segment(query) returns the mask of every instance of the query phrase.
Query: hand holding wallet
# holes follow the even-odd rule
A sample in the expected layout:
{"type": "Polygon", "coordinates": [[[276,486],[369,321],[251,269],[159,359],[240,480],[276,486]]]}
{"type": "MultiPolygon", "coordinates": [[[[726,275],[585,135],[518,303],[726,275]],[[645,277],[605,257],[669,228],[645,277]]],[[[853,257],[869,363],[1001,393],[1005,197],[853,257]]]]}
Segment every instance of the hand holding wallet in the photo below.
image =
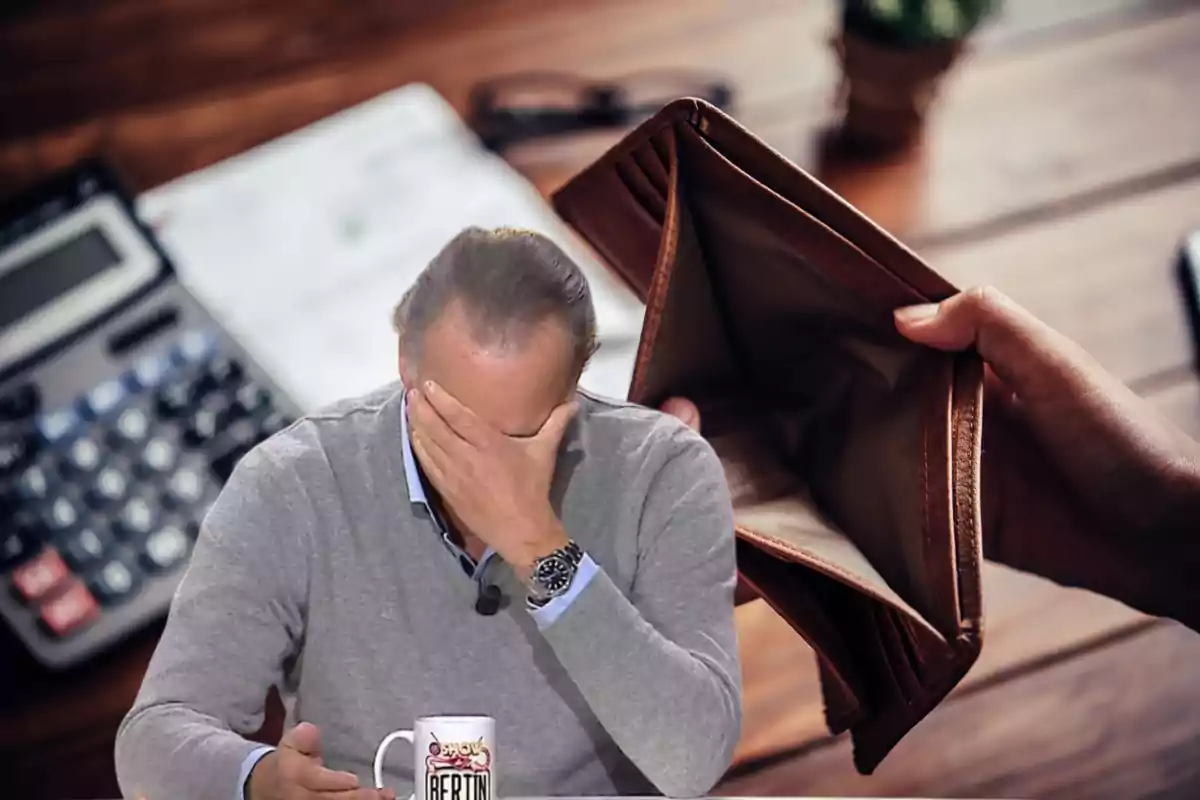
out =
{"type": "Polygon", "coordinates": [[[980,498],[983,368],[974,353],[946,353],[915,345],[896,333],[892,310],[901,306],[947,298],[956,290],[896,240],[719,111],[700,100],[680,100],[669,105],[556,193],[555,208],[646,301],[647,310],[629,397],[652,407],[671,395],[689,397],[701,410],[704,433],[724,463],[734,502],[740,577],[760,594],[817,652],[829,728],[852,731],[855,765],[865,774],[956,685],[976,659],[981,645],[980,498]]]}

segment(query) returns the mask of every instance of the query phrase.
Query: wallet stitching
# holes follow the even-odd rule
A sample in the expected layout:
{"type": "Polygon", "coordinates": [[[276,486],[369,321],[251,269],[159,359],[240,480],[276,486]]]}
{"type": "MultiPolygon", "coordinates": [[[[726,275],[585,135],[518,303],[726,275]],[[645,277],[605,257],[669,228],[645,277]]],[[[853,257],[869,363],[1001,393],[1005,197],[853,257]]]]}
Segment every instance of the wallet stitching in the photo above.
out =
{"type": "MultiPolygon", "coordinates": [[[[980,473],[976,467],[981,417],[981,403],[978,390],[972,392],[965,413],[969,427],[967,442],[970,454],[970,461],[965,471],[955,459],[955,505],[954,510],[956,533],[956,546],[963,531],[975,531],[978,514],[979,483],[980,473]],[[964,470],[966,474],[967,493],[965,499],[960,499],[959,478],[964,470]]],[[[959,582],[961,586],[963,570],[970,574],[979,574],[980,567],[977,548],[973,546],[965,548],[955,547],[959,568],[959,582]]],[[[981,618],[967,618],[960,613],[960,619],[964,628],[971,630],[977,637],[982,635],[982,607],[977,607],[972,611],[981,618]]],[[[980,592],[977,585],[972,592],[972,603],[976,602],[980,592]]],[[[957,381],[955,381],[955,393],[957,397],[957,381]]],[[[956,441],[956,452],[960,449],[956,441]]],[[[955,372],[959,365],[955,362],[955,372]]]]}

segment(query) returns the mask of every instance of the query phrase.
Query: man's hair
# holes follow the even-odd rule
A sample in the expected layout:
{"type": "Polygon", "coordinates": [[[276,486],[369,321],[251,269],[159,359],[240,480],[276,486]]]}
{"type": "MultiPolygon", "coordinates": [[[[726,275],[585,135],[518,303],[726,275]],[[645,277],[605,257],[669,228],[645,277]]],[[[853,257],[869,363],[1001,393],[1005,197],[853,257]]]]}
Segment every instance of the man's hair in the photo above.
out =
{"type": "Polygon", "coordinates": [[[405,351],[418,358],[424,334],[455,299],[463,303],[470,319],[472,338],[481,344],[520,345],[534,327],[550,317],[561,321],[574,342],[575,367],[581,371],[596,349],[596,317],[587,280],[578,265],[550,239],[536,232],[506,228],[487,230],[470,226],[453,238],[429,263],[393,310],[393,324],[405,351]]]}

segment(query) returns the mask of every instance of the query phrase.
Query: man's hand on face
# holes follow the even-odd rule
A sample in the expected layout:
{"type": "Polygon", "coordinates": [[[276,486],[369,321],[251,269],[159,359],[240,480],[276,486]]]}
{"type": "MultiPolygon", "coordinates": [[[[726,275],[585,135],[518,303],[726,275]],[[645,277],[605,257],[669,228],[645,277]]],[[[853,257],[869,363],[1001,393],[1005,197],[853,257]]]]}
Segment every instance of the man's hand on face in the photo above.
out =
{"type": "Polygon", "coordinates": [[[301,723],[284,734],[277,749],[260,759],[251,772],[246,791],[246,800],[355,800],[396,800],[393,789],[361,788],[356,776],[350,773],[332,770],[323,766],[319,730],[310,723],[301,723]]]}
{"type": "Polygon", "coordinates": [[[561,439],[578,406],[574,401],[557,406],[536,434],[527,438],[510,437],[492,427],[433,382],[424,382],[419,390],[410,390],[409,400],[412,446],[424,470],[442,498],[468,530],[500,555],[525,580],[535,560],[567,544],[568,538],[550,504],[549,494],[561,439]]]}

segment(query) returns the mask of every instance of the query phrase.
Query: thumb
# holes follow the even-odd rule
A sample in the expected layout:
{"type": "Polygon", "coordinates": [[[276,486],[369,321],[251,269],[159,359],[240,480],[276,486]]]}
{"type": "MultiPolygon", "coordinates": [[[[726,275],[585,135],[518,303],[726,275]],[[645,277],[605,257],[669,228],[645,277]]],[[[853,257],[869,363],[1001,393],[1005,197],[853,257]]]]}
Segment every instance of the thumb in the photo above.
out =
{"type": "Polygon", "coordinates": [[[1096,365],[1081,348],[992,287],[975,287],[938,303],[897,308],[894,315],[898,332],[912,341],[944,351],[958,351],[974,348],[1002,381],[1018,392],[1047,389],[1065,380],[1071,382],[1077,373],[1091,371],[1096,365]]]}
{"type": "Polygon", "coordinates": [[[564,435],[566,428],[578,412],[578,401],[574,400],[558,405],[543,424],[536,437],[539,443],[549,449],[557,449],[564,435]]]}
{"type": "Polygon", "coordinates": [[[294,750],[308,757],[317,758],[321,757],[321,746],[319,730],[313,723],[301,722],[284,734],[280,741],[280,746],[294,750]]]}

